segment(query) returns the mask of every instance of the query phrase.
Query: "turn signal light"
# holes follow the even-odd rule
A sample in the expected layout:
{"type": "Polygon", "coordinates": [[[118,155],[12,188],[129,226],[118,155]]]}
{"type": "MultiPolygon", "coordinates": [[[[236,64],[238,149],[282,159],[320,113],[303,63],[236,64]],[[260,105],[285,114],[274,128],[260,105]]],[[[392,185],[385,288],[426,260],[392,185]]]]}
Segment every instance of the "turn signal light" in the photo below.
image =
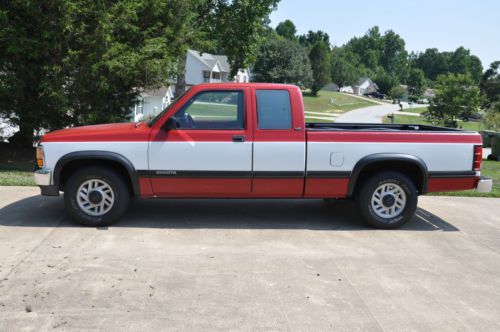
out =
{"type": "Polygon", "coordinates": [[[45,167],[44,166],[44,157],[43,148],[42,146],[38,146],[36,150],[36,156],[37,166],[41,168],[45,167]]]}
{"type": "Polygon", "coordinates": [[[475,171],[479,171],[481,167],[482,159],[482,145],[475,145],[474,147],[473,166],[473,170],[475,171]]]}

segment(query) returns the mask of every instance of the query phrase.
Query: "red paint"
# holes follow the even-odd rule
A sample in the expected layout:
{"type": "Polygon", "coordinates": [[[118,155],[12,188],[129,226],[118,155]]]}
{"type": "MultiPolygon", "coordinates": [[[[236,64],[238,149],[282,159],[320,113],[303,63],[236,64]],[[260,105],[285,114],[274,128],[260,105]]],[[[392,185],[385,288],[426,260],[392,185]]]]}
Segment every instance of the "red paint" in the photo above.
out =
{"type": "Polygon", "coordinates": [[[69,128],[55,131],[42,136],[41,143],[60,142],[147,142],[149,138],[150,128],[144,123],[140,124],[137,129],[133,123],[118,123],[114,124],[107,124],[69,128]]]}
{"type": "Polygon", "coordinates": [[[305,192],[304,197],[309,198],[342,198],[347,196],[348,190],[349,178],[336,178],[332,179],[322,178],[306,178],[305,192]]]}
{"type": "Polygon", "coordinates": [[[225,197],[229,195],[242,195],[249,194],[251,189],[250,186],[251,182],[250,178],[238,178],[234,179],[222,178],[156,178],[152,177],[151,181],[155,195],[163,197],[225,197]]]}
{"type": "Polygon", "coordinates": [[[302,197],[303,193],[303,186],[304,180],[301,178],[289,178],[291,179],[283,178],[254,178],[252,185],[252,194],[256,196],[273,197],[302,197]]]}
{"type": "Polygon", "coordinates": [[[462,133],[464,132],[448,133],[410,132],[375,132],[335,131],[326,131],[318,132],[310,131],[308,134],[308,142],[367,142],[372,143],[376,142],[387,143],[459,143],[482,144],[482,140],[480,134],[462,133]]]}
{"type": "Polygon", "coordinates": [[[474,189],[477,187],[478,177],[468,177],[466,178],[430,178],[428,181],[428,192],[436,192],[457,191],[466,190],[470,189],[474,189]]]}
{"type": "Polygon", "coordinates": [[[151,181],[149,177],[140,177],[139,180],[140,196],[143,197],[153,197],[154,195],[153,190],[151,185],[151,181]]]}

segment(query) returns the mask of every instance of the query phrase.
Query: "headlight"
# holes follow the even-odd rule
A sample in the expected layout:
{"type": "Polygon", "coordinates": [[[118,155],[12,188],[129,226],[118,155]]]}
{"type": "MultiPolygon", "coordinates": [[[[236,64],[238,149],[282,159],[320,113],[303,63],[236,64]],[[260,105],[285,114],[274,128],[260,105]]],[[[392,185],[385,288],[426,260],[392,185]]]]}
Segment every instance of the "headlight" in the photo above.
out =
{"type": "Polygon", "coordinates": [[[39,145],[36,150],[36,159],[37,165],[39,168],[43,168],[45,165],[44,155],[43,146],[39,145]]]}

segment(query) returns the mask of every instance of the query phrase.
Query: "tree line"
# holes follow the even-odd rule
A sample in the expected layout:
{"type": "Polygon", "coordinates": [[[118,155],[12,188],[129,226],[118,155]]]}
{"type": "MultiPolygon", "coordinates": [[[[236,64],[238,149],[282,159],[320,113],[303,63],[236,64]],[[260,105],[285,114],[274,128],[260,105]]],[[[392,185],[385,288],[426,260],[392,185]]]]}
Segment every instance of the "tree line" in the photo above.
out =
{"type": "Polygon", "coordinates": [[[377,26],[372,27],[362,37],[354,37],[342,46],[331,46],[328,34],[322,31],[310,31],[306,34],[298,35],[294,22],[287,20],[278,24],[275,29],[267,26],[264,39],[260,45],[253,70],[255,80],[260,81],[293,83],[311,89],[313,96],[326,84],[332,82],[341,87],[355,85],[361,77],[370,77],[378,86],[380,92],[398,100],[405,94],[409,94],[409,99],[415,101],[421,98],[426,88],[434,88],[437,97],[432,101],[427,117],[447,126],[456,127],[458,118],[467,118],[480,109],[488,110],[486,115],[488,124],[498,126],[500,94],[499,62],[494,62],[483,74],[483,67],[479,58],[463,47],[459,47],[453,52],[440,51],[434,47],[421,52],[408,52],[403,38],[391,29],[382,33],[377,26]]]}

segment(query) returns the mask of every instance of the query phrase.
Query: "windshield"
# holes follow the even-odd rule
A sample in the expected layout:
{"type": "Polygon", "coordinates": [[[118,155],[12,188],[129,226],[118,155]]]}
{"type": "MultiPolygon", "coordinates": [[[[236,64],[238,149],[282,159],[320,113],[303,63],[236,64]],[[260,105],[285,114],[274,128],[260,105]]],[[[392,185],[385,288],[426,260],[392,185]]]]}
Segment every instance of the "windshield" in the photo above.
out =
{"type": "Polygon", "coordinates": [[[151,126],[155,124],[161,117],[171,109],[173,105],[177,103],[177,101],[183,97],[187,92],[189,90],[186,90],[172,101],[168,106],[157,115],[150,120],[148,121],[148,125],[151,126]]]}

